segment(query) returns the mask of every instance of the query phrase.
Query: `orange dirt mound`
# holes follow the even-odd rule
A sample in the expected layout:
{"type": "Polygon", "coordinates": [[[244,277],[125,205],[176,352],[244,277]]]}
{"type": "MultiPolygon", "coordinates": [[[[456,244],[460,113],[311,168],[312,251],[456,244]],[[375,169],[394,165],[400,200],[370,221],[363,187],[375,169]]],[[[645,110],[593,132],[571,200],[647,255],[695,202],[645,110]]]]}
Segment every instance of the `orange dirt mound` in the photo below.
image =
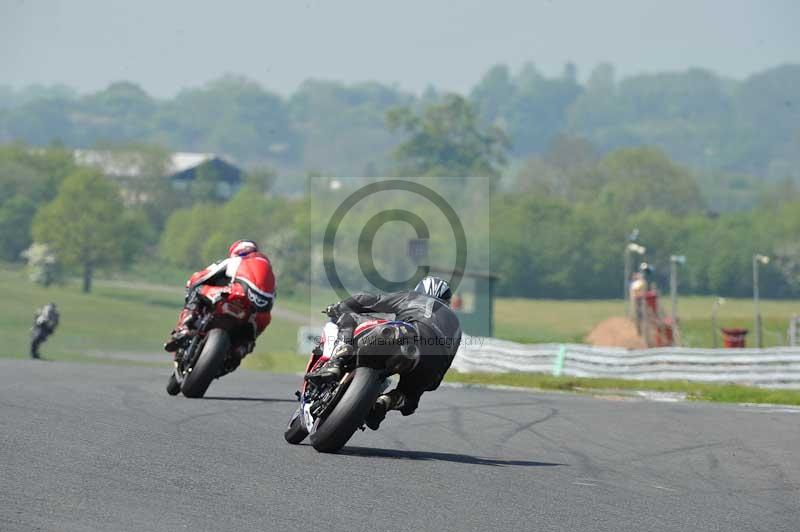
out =
{"type": "Polygon", "coordinates": [[[612,317],[602,321],[595,326],[586,338],[591,345],[598,346],[621,347],[631,349],[642,349],[646,348],[645,342],[637,333],[635,323],[629,319],[624,317],[612,317]]]}

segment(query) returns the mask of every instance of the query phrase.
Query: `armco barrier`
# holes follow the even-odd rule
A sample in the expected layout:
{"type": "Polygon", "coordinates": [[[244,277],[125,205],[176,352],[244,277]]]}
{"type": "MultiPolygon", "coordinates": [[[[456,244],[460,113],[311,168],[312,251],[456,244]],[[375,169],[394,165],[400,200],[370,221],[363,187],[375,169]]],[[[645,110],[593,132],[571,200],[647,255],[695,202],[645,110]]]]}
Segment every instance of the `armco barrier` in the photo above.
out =
{"type": "Polygon", "coordinates": [[[638,350],[628,350],[620,348],[595,347],[577,344],[523,344],[491,338],[465,337],[453,364],[454,369],[463,372],[537,372],[579,377],[604,377],[646,380],[682,380],[712,382],[727,382],[779,388],[800,388],[800,347],[760,349],[698,349],[673,347],[638,350]]]}

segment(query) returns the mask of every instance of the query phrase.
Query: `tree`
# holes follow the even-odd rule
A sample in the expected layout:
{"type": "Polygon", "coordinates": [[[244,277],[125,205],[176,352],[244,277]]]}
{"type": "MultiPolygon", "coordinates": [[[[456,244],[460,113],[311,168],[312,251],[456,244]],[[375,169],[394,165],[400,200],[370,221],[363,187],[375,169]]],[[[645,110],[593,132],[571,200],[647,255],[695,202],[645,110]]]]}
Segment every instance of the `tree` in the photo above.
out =
{"type": "Polygon", "coordinates": [[[441,103],[427,106],[420,116],[407,107],[392,110],[387,113],[387,122],[391,131],[402,131],[409,137],[394,150],[398,174],[410,176],[434,176],[443,177],[480,176],[499,177],[501,167],[505,162],[509,143],[504,133],[496,127],[480,128],[477,122],[476,113],[465,98],[454,94],[445,97],[441,103]]]}
{"type": "Polygon", "coordinates": [[[286,160],[296,155],[298,146],[289,125],[287,107],[279,96],[264,90],[255,82],[239,77],[227,76],[210,82],[203,87],[185,90],[178,94],[175,99],[163,106],[156,118],[158,128],[164,131],[173,143],[186,150],[203,151],[217,151],[243,159],[258,160],[268,155],[286,160]]]}
{"type": "Polygon", "coordinates": [[[489,70],[470,94],[470,98],[475,104],[482,122],[486,124],[493,124],[504,128],[513,140],[513,151],[520,156],[543,151],[551,140],[565,126],[567,108],[582,92],[581,86],[577,83],[575,67],[571,63],[565,64],[564,75],[559,78],[548,79],[540,73],[532,63],[527,63],[513,79],[505,65],[496,65],[489,70]]]}
{"type": "Polygon", "coordinates": [[[33,150],[23,145],[0,146],[0,259],[11,261],[20,260],[20,253],[31,244],[31,223],[38,207],[54,198],[62,178],[74,168],[71,155],[63,149],[53,148],[33,150]]]}
{"type": "Polygon", "coordinates": [[[514,143],[514,152],[519,154],[542,153],[552,139],[565,126],[567,109],[581,93],[582,89],[575,80],[568,77],[549,79],[534,71],[527,73],[523,70],[516,79],[516,91],[510,104],[505,120],[508,125],[508,132],[514,143]]]}
{"type": "Polygon", "coordinates": [[[33,282],[42,285],[46,287],[60,280],[61,271],[56,257],[46,244],[34,243],[23,252],[22,256],[27,260],[28,264],[29,279],[33,282]]]}
{"type": "Polygon", "coordinates": [[[263,167],[250,169],[245,173],[244,178],[245,186],[254,193],[263,197],[271,194],[274,185],[277,179],[277,175],[276,172],[269,168],[263,167]]]}
{"type": "Polygon", "coordinates": [[[119,219],[120,230],[119,237],[119,245],[121,249],[122,258],[121,265],[122,269],[127,269],[137,261],[141,261],[142,257],[140,256],[147,247],[158,242],[159,234],[147,216],[146,212],[140,209],[126,208],[119,219]]]}
{"type": "Polygon", "coordinates": [[[202,246],[203,256],[207,261],[217,259],[228,247],[231,243],[239,239],[253,239],[258,243],[262,251],[269,256],[276,274],[280,279],[282,290],[287,289],[292,290],[298,285],[306,281],[309,253],[308,248],[309,230],[306,224],[308,206],[301,201],[278,198],[267,199],[259,189],[247,186],[219,210],[217,222],[202,246]]]}
{"type": "Polygon", "coordinates": [[[617,150],[604,158],[599,165],[599,178],[606,183],[600,193],[601,201],[626,213],[635,213],[649,207],[679,215],[701,210],[704,205],[697,183],[688,171],[674,163],[658,149],[643,147],[617,150]]]}
{"type": "Polygon", "coordinates": [[[78,113],[73,113],[73,121],[76,125],[74,143],[87,146],[99,140],[106,142],[129,142],[148,137],[155,123],[154,118],[159,106],[144,90],[133,82],[114,82],[104,90],[88,95],[81,99],[78,113]]]}
{"type": "Polygon", "coordinates": [[[574,133],[584,135],[593,131],[619,122],[620,112],[617,97],[617,89],[614,70],[613,66],[607,63],[601,63],[592,70],[584,91],[570,106],[567,112],[568,128],[574,133]]]}
{"type": "Polygon", "coordinates": [[[470,93],[470,99],[474,102],[484,124],[491,124],[506,116],[508,108],[516,89],[513,83],[508,67],[504,65],[495,65],[488,71],[470,93]]]}
{"type": "Polygon", "coordinates": [[[58,146],[53,146],[42,149],[33,149],[23,144],[13,144],[0,147],[0,202],[11,198],[15,195],[25,197],[37,205],[51,201],[54,197],[62,180],[75,169],[72,153],[58,146]]]}
{"type": "Polygon", "coordinates": [[[18,139],[38,145],[45,145],[54,141],[70,141],[75,133],[75,128],[70,115],[76,106],[74,102],[60,99],[35,99],[20,107],[9,112],[3,124],[5,131],[0,133],[0,137],[18,139]]]}
{"type": "Polygon", "coordinates": [[[594,179],[597,160],[597,155],[592,145],[580,138],[559,135],[552,140],[547,150],[541,158],[536,157],[528,160],[515,176],[515,189],[522,191],[534,190],[547,196],[558,197],[571,201],[580,201],[595,200],[598,188],[603,184],[594,179]]]}
{"type": "Polygon", "coordinates": [[[159,255],[169,263],[190,269],[197,269],[205,259],[203,252],[204,247],[208,241],[209,229],[212,225],[209,221],[219,222],[220,207],[216,204],[206,203],[199,203],[190,208],[175,210],[167,220],[159,245],[159,255]]]}
{"type": "Polygon", "coordinates": [[[5,202],[0,201],[0,260],[15,261],[20,258],[20,253],[30,245],[30,226],[35,213],[35,206],[30,200],[23,196],[17,195],[5,202]]]}
{"type": "Polygon", "coordinates": [[[123,206],[116,186],[96,170],[82,169],[71,173],[63,182],[55,199],[38,211],[33,223],[33,236],[35,241],[47,244],[52,248],[65,266],[78,269],[82,272],[84,292],[90,292],[94,273],[98,268],[118,266],[123,258],[123,247],[120,242],[125,228],[121,220],[123,206]]]}
{"type": "Polygon", "coordinates": [[[385,115],[388,110],[399,106],[412,105],[414,97],[393,87],[376,83],[364,83],[349,85],[331,81],[309,80],[302,84],[289,100],[289,108],[292,124],[303,138],[303,166],[308,169],[331,168],[341,175],[367,175],[378,172],[387,164],[391,149],[398,139],[385,128],[385,115]]]}

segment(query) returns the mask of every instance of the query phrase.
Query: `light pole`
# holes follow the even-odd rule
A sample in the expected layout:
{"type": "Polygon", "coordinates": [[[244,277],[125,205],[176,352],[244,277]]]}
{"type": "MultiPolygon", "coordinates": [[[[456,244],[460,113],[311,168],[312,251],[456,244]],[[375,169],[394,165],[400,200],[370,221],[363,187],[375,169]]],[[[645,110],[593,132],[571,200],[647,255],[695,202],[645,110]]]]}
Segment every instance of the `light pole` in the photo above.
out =
{"type": "Polygon", "coordinates": [[[759,278],[758,276],[759,264],[765,265],[769,263],[770,258],[764,255],[756,254],[753,257],[753,291],[755,320],[756,344],[758,348],[763,348],[762,335],[762,327],[760,310],[759,305],[759,278]]]}
{"type": "Polygon", "coordinates": [[[672,255],[670,258],[670,285],[671,307],[671,315],[673,331],[673,345],[680,342],[675,341],[676,336],[679,340],[679,331],[677,317],[677,297],[678,275],[678,265],[683,265],[686,261],[686,257],[683,255],[672,255]]]}
{"type": "Polygon", "coordinates": [[[725,299],[719,296],[712,305],[711,324],[712,322],[712,344],[715,349],[718,347],[717,338],[717,312],[719,307],[725,303],[725,299]]]}
{"type": "Polygon", "coordinates": [[[629,256],[629,247],[631,243],[635,243],[638,239],[640,233],[638,228],[634,228],[628,236],[627,238],[623,255],[624,269],[623,296],[623,300],[627,303],[629,295],[628,294],[628,286],[630,273],[629,256]]]}
{"type": "MultiPolygon", "coordinates": [[[[628,316],[631,316],[631,303],[629,289],[629,285],[631,272],[630,263],[630,254],[635,253],[639,255],[644,255],[646,252],[646,248],[633,242],[628,242],[625,247],[624,254],[624,283],[623,287],[624,291],[624,299],[626,303],[626,307],[628,316]]],[[[638,231],[634,232],[638,235],[638,231]]]]}

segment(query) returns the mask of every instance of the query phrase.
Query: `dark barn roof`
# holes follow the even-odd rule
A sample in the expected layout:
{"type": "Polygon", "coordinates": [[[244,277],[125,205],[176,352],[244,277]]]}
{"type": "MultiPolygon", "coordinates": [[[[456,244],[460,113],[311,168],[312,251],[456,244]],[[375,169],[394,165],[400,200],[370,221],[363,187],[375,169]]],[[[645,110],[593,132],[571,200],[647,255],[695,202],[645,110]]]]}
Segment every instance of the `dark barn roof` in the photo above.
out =
{"type": "Polygon", "coordinates": [[[212,156],[212,157],[178,171],[169,175],[169,178],[173,180],[192,181],[196,179],[198,172],[208,171],[214,174],[217,181],[224,181],[234,185],[241,183],[242,179],[242,170],[218,156],[212,156]]]}

